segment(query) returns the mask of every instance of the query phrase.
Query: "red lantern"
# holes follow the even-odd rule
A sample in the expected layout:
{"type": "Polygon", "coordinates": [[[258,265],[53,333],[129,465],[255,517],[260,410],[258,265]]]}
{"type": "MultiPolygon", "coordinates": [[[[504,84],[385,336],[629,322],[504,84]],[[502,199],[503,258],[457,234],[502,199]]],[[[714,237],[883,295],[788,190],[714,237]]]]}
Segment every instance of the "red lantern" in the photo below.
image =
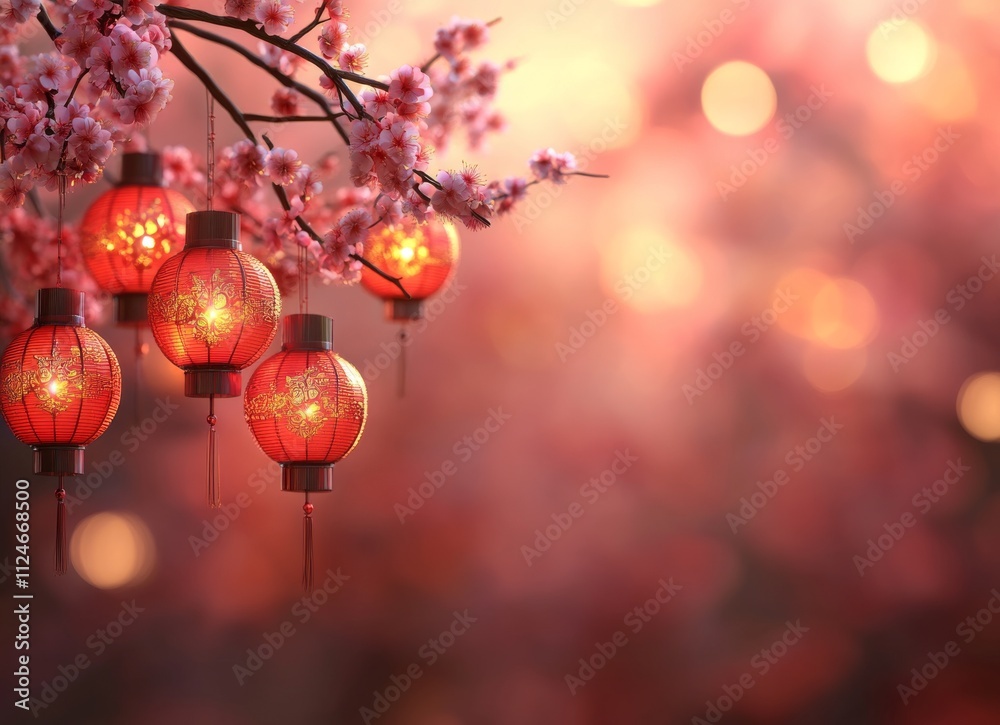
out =
{"type": "Polygon", "coordinates": [[[383,227],[371,233],[365,243],[365,257],[374,265],[393,277],[399,278],[410,297],[409,298],[395,285],[366,267],[362,269],[361,284],[368,291],[386,301],[387,319],[401,321],[419,319],[422,313],[422,301],[437,292],[450,278],[459,258],[458,235],[452,223],[433,220],[422,224],[408,223],[383,227]]]}
{"type": "Polygon", "coordinates": [[[145,325],[147,321],[147,298],[154,276],[169,256],[180,249],[184,240],[187,214],[195,210],[192,204],[178,192],[163,188],[161,157],[153,153],[127,153],[123,156],[121,182],[117,187],[102,194],[87,211],[81,223],[81,248],[87,268],[101,289],[113,295],[115,322],[129,325],[145,325]]]}
{"type": "MultiPolygon", "coordinates": [[[[368,291],[385,300],[386,316],[388,320],[404,322],[422,318],[422,301],[440,290],[451,277],[459,255],[458,236],[454,226],[448,221],[431,220],[422,224],[407,221],[399,225],[385,226],[371,233],[365,243],[365,257],[374,265],[392,277],[399,278],[409,297],[394,284],[366,267],[362,269],[361,284],[368,291]]],[[[400,355],[398,390],[400,397],[404,394],[406,373],[405,352],[409,343],[405,327],[401,327],[398,335],[400,355]]]]}
{"type": "Polygon", "coordinates": [[[304,558],[303,581],[306,590],[312,589],[312,505],[309,494],[332,491],[333,465],[349,454],[360,440],[367,416],[367,391],[362,377],[356,368],[333,352],[332,318],[311,314],[294,314],[283,318],[283,350],[259,364],[248,383],[244,404],[245,418],[253,436],[264,453],[282,466],[282,490],[304,493],[304,558]]]}
{"type": "Polygon", "coordinates": [[[264,265],[251,255],[243,252],[239,240],[239,214],[221,211],[198,211],[188,215],[186,223],[186,244],[184,250],[164,263],[153,280],[148,305],[149,320],[156,343],[171,362],[185,371],[185,396],[209,398],[209,503],[214,507],[220,506],[218,457],[216,451],[214,397],[238,397],[241,392],[241,370],[256,361],[267,348],[275,335],[280,314],[281,300],[275,281],[264,265]]]}
{"type": "Polygon", "coordinates": [[[101,336],[84,325],[84,292],[63,288],[48,288],[37,291],[36,318],[32,327],[16,336],[0,358],[0,410],[17,439],[34,450],[34,470],[36,474],[58,476],[56,570],[60,574],[66,571],[65,501],[64,476],[84,473],[84,448],[105,431],[116,413],[121,396],[121,374],[116,355],[101,336]]]}

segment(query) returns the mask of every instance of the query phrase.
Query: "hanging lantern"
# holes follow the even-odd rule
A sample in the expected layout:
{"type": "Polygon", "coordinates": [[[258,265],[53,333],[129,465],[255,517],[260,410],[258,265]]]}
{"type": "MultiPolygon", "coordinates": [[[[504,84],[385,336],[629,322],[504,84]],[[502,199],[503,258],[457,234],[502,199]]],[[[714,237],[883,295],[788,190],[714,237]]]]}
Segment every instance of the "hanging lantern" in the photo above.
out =
{"type": "Polygon", "coordinates": [[[238,397],[241,392],[241,370],[256,361],[267,348],[275,335],[280,314],[281,300],[275,281],[264,265],[251,255],[243,252],[239,240],[239,214],[221,211],[196,211],[187,216],[185,249],[162,264],[153,281],[148,302],[149,322],[157,344],[168,359],[184,371],[186,397],[209,398],[208,486],[210,506],[221,506],[219,458],[217,454],[214,403],[215,397],[238,397]]]}
{"type": "Polygon", "coordinates": [[[121,374],[116,355],[101,336],[84,325],[84,292],[65,288],[38,289],[36,300],[36,318],[32,327],[16,336],[0,358],[0,410],[17,439],[34,449],[34,474],[58,476],[55,566],[58,574],[66,571],[65,489],[62,478],[84,473],[84,449],[105,431],[116,413],[121,395],[121,374]]]}
{"type": "Polygon", "coordinates": [[[367,392],[363,379],[356,368],[333,352],[332,319],[323,315],[309,314],[293,314],[283,319],[283,345],[281,351],[261,363],[252,375],[247,387],[244,405],[245,417],[251,432],[263,452],[282,466],[282,490],[304,493],[304,551],[303,584],[307,591],[312,587],[312,505],[309,494],[332,491],[333,465],[352,451],[360,439],[367,416],[367,392]]]}
{"type": "MultiPolygon", "coordinates": [[[[366,267],[362,269],[361,284],[368,291],[384,300],[387,320],[403,323],[422,318],[422,301],[440,290],[451,277],[459,256],[458,234],[454,226],[448,221],[431,220],[420,225],[409,221],[399,225],[387,225],[371,233],[365,243],[365,256],[371,263],[391,276],[398,278],[408,294],[409,298],[394,284],[366,267]]],[[[405,389],[405,353],[408,341],[405,327],[401,325],[399,333],[400,356],[398,392],[401,397],[405,389]]]]}
{"type": "Polygon", "coordinates": [[[366,267],[362,269],[361,282],[363,287],[386,302],[386,315],[388,320],[401,321],[420,319],[422,312],[422,301],[437,292],[450,278],[459,256],[458,235],[452,223],[432,220],[422,224],[407,223],[382,227],[370,234],[365,243],[365,257],[374,265],[394,277],[399,278],[410,297],[409,298],[395,285],[366,267]]]}
{"type": "Polygon", "coordinates": [[[196,209],[181,193],[163,187],[161,156],[154,153],[127,153],[123,155],[121,181],[117,187],[102,194],[86,212],[80,226],[82,252],[87,268],[101,289],[113,295],[114,318],[117,323],[125,325],[145,325],[147,321],[147,298],[154,276],[169,256],[181,248],[185,234],[186,215],[196,209]]]}

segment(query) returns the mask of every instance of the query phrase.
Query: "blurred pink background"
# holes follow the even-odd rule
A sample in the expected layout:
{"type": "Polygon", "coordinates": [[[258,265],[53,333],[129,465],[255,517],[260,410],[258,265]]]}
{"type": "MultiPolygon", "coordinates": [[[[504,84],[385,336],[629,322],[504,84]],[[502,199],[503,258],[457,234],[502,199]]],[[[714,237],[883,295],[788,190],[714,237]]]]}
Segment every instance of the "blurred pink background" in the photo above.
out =
{"type": "MultiPolygon", "coordinates": [[[[370,394],[369,423],[357,451],[335,468],[335,492],[316,499],[318,581],[328,569],[345,575],[335,594],[304,604],[299,586],[301,498],[281,492],[275,466],[253,445],[238,399],[217,404],[224,470],[222,519],[204,507],[205,401],[183,399],[181,374],[154,347],[144,362],[140,421],[168,400],[180,407],[138,436],[133,432],[132,333],[98,325],[123,361],[126,397],[110,431],[88,449],[88,469],[121,454],[124,461],[71,512],[76,570],[58,580],[49,569],[51,480],[31,476],[31,454],[2,429],[5,480],[0,523],[12,559],[13,482],[33,481],[33,686],[66,684],[39,720],[84,725],[377,722],[381,725],[672,723],[1000,723],[1000,499],[997,481],[1000,396],[998,377],[971,377],[1000,367],[1000,280],[993,281],[998,243],[1000,16],[988,0],[924,1],[719,0],[673,3],[644,0],[483,3],[350,2],[354,27],[367,25],[372,75],[427,58],[434,29],[454,14],[504,17],[482,55],[521,64],[503,79],[498,104],[509,124],[484,153],[453,147],[435,167],[475,160],[490,179],[527,173],[526,160],[541,145],[576,153],[582,169],[612,178],[536,187],[519,211],[480,233],[464,232],[453,303],[431,302],[408,350],[408,395],[395,397],[394,328],[362,289],[312,287],[311,308],[334,316],[337,350],[364,373],[370,394]],[[90,665],[67,681],[81,653],[90,665]]],[[[204,90],[171,59],[175,98],[152,130],[151,144],[204,146],[204,90]]],[[[265,111],[271,80],[194,39],[184,40],[247,111],[265,111]]],[[[331,131],[282,125],[270,137],[309,159],[343,147],[331,131]]],[[[74,193],[69,210],[79,216],[104,184],[74,193]]],[[[15,620],[1,617],[8,683],[15,620]]],[[[220,145],[240,138],[228,120],[219,120],[220,145]]]]}

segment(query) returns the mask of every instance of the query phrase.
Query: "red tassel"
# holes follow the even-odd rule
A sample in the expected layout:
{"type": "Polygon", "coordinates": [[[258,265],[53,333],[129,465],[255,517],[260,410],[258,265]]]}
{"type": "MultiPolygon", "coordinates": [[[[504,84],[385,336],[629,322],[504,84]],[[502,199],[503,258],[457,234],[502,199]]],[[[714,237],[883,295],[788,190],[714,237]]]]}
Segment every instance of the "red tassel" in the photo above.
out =
{"type": "Polygon", "coordinates": [[[407,334],[405,326],[401,326],[398,336],[400,347],[400,354],[398,370],[398,379],[397,394],[399,398],[405,397],[406,379],[406,352],[407,334]]]}
{"type": "Polygon", "coordinates": [[[210,410],[207,420],[210,426],[208,444],[208,501],[210,508],[221,508],[221,472],[218,453],[216,425],[217,419],[214,413],[214,396],[210,396],[210,410]]]}
{"type": "Polygon", "coordinates": [[[307,492],[305,503],[303,507],[304,512],[303,527],[303,567],[302,580],[303,588],[306,593],[311,595],[313,591],[313,565],[314,561],[313,548],[313,521],[311,515],[315,507],[309,501],[307,492]]]}
{"type": "Polygon", "coordinates": [[[55,566],[55,574],[60,575],[67,573],[66,509],[65,502],[66,492],[63,486],[63,477],[59,476],[59,486],[55,494],[57,502],[56,533],[56,543],[54,560],[55,566]]]}

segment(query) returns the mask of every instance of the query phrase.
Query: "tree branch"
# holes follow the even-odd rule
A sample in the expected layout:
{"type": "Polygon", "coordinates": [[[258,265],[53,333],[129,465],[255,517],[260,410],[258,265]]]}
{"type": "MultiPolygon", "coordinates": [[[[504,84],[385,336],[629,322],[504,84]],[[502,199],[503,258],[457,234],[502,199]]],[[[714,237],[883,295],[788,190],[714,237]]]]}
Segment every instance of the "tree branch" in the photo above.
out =
{"type": "Polygon", "coordinates": [[[61,33],[53,24],[45,9],[44,5],[39,4],[39,9],[36,15],[36,18],[51,40],[55,41],[60,37],[61,33]]]}
{"type": "Polygon", "coordinates": [[[244,117],[247,121],[256,122],[264,122],[278,124],[285,123],[308,122],[329,122],[328,116],[318,115],[313,116],[303,115],[281,116],[259,114],[245,113],[244,117]]]}
{"type": "Polygon", "coordinates": [[[332,112],[326,97],[313,89],[296,81],[286,74],[271,66],[258,56],[241,45],[229,39],[182,21],[169,21],[170,28],[180,29],[209,41],[223,46],[237,53],[254,65],[268,73],[284,86],[295,90],[311,100],[320,107],[334,126],[338,134],[345,143],[349,143],[349,137],[339,120],[340,114],[332,112]]]}
{"type": "Polygon", "coordinates": [[[350,81],[387,91],[389,85],[352,72],[334,69],[322,58],[295,43],[281,37],[268,34],[251,21],[242,21],[235,18],[223,17],[195,9],[163,4],[156,7],[164,16],[177,20],[199,21],[214,25],[236,29],[304,59],[318,68],[332,81],[337,88],[351,102],[359,118],[369,116],[365,110],[363,105],[347,85],[345,81],[350,81]]]}

